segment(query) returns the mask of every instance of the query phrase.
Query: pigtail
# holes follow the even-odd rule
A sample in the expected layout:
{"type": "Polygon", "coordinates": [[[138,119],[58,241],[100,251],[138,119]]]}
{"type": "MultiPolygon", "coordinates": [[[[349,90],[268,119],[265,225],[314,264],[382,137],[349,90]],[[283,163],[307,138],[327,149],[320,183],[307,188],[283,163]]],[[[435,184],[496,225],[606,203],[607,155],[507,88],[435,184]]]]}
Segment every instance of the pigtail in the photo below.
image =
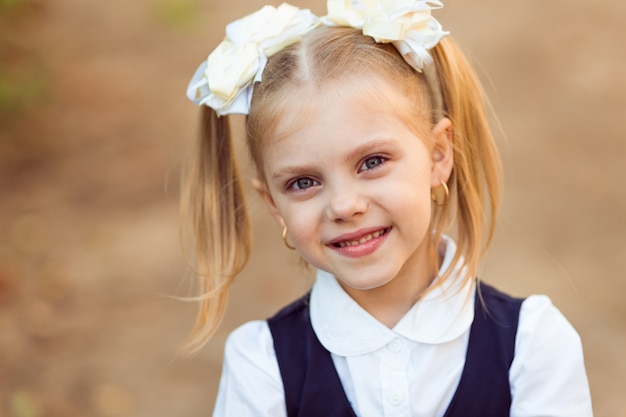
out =
{"type": "Polygon", "coordinates": [[[435,62],[442,90],[445,114],[451,119],[453,127],[454,155],[454,169],[448,184],[451,195],[456,197],[454,205],[448,205],[437,218],[436,230],[438,234],[435,239],[439,241],[443,229],[457,217],[457,251],[452,266],[463,256],[467,270],[466,279],[473,279],[477,276],[478,265],[493,237],[499,205],[501,172],[502,168],[498,151],[488,125],[485,94],[475,74],[464,55],[450,37],[441,41],[431,52],[435,62]]]}
{"type": "Polygon", "coordinates": [[[192,256],[191,267],[198,280],[200,296],[189,299],[200,303],[195,325],[179,352],[183,354],[191,354],[199,350],[215,333],[225,313],[230,286],[237,274],[244,268],[249,256],[251,243],[249,219],[245,203],[244,193],[232,143],[230,128],[227,117],[219,117],[211,108],[203,107],[201,117],[200,136],[183,179],[181,194],[181,214],[182,218],[181,239],[183,243],[188,242],[192,256]]]}

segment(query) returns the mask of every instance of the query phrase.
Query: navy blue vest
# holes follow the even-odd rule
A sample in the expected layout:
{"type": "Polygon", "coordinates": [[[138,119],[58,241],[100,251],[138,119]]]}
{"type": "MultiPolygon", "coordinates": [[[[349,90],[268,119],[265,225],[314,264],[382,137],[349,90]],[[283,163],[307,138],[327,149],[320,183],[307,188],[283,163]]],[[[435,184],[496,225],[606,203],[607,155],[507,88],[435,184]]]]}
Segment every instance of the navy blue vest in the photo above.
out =
{"type": "MultiPolygon", "coordinates": [[[[483,283],[479,283],[479,289],[475,305],[475,316],[471,327],[465,365],[456,391],[444,417],[500,417],[509,416],[511,400],[508,372],[513,359],[520,306],[523,300],[510,297],[483,283]]],[[[314,332],[309,319],[309,295],[306,295],[282,310],[268,321],[284,386],[286,404],[288,417],[356,417],[343,389],[329,352],[321,345],[314,332]]]]}

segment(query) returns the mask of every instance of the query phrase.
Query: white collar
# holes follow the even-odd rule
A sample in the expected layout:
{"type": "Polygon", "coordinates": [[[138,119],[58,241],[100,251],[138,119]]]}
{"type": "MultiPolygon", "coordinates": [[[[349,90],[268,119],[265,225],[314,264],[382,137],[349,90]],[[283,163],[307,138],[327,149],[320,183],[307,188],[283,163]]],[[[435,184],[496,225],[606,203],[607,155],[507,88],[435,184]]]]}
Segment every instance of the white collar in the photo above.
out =
{"type": "MultiPolygon", "coordinates": [[[[431,291],[408,311],[394,328],[390,329],[378,321],[354,301],[343,289],[332,275],[319,269],[311,294],[310,311],[312,326],[322,345],[331,352],[341,356],[352,356],[370,353],[384,346],[399,336],[421,343],[432,344],[444,343],[458,338],[470,327],[474,316],[474,280],[469,280],[463,285],[460,278],[463,274],[459,266],[455,266],[452,274],[444,284],[431,291]]],[[[457,246],[450,238],[444,238],[445,252],[440,271],[441,274],[450,266],[457,246]]]]}

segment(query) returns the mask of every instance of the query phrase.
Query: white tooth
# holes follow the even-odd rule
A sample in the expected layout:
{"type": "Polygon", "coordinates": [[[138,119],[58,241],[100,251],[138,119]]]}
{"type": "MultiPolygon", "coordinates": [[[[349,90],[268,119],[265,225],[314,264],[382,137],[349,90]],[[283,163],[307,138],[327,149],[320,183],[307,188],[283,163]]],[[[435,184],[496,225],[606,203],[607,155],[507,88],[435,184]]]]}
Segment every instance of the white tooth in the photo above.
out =
{"type": "Polygon", "coordinates": [[[358,240],[339,242],[339,247],[343,248],[346,247],[362,244],[372,239],[376,238],[380,236],[384,233],[384,230],[380,231],[377,231],[371,234],[369,234],[365,236],[358,240]]]}

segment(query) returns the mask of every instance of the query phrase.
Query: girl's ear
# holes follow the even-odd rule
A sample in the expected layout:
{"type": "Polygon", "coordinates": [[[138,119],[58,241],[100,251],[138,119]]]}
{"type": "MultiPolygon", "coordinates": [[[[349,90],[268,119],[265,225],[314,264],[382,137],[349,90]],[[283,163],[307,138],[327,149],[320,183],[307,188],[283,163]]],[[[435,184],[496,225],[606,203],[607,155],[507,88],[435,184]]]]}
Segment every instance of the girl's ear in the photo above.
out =
{"type": "Polygon", "coordinates": [[[282,216],[278,210],[268,189],[266,184],[258,179],[252,179],[252,185],[254,189],[258,192],[267,206],[269,210],[271,215],[278,221],[281,227],[285,227],[285,223],[282,216]]]}
{"type": "Polygon", "coordinates": [[[452,131],[452,122],[447,118],[442,118],[434,127],[432,131],[433,144],[432,155],[431,188],[441,186],[441,182],[447,182],[451,174],[454,164],[454,147],[452,131]]]}

